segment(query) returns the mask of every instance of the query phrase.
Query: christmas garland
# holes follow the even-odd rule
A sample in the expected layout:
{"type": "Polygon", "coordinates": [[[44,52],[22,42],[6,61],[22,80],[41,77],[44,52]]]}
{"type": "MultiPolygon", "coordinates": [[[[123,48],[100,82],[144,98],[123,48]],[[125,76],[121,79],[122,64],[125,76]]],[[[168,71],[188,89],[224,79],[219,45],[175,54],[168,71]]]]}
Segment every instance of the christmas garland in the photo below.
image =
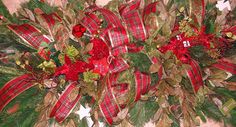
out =
{"type": "MultiPolygon", "coordinates": [[[[17,16],[11,16],[1,2],[2,8],[0,12],[1,44],[4,48],[0,48],[0,68],[2,86],[0,90],[0,121],[7,121],[25,114],[27,109],[34,113],[26,117],[32,117],[28,122],[22,122],[22,126],[48,126],[52,125],[59,126],[87,126],[86,118],[92,120],[94,125],[98,126],[103,122],[110,126],[114,125],[123,126],[141,126],[150,121],[161,127],[178,126],[182,123],[186,127],[199,125],[199,120],[206,121],[206,117],[212,118],[218,121],[222,121],[226,124],[236,125],[235,121],[236,115],[236,87],[235,83],[236,67],[235,53],[236,27],[234,20],[236,17],[234,7],[230,12],[215,2],[202,0],[188,0],[184,1],[173,0],[155,1],[143,0],[123,1],[113,0],[104,7],[98,6],[94,2],[70,0],[65,3],[64,7],[52,7],[42,1],[32,0],[27,4],[23,5],[17,16]],[[90,115],[85,117],[80,113],[78,117],[78,107],[87,109],[90,115]],[[16,101],[20,97],[24,100],[30,99],[34,101],[16,101]],[[2,79],[15,77],[7,82],[2,79]],[[31,94],[23,99],[27,92],[31,94]],[[18,41],[21,45],[12,43],[18,41]],[[223,17],[224,21],[219,21],[223,17]]],[[[13,126],[14,122],[1,122],[1,126],[13,126]]],[[[230,4],[227,0],[220,4],[230,4]]]]}

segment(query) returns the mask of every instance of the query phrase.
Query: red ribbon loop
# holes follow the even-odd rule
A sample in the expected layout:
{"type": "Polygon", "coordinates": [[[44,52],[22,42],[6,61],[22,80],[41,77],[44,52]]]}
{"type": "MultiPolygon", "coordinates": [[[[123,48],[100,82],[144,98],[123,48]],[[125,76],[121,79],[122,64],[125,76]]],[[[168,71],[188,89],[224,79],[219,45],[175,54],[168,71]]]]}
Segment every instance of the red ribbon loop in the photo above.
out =
{"type": "Polygon", "coordinates": [[[231,60],[222,59],[220,60],[215,64],[212,66],[215,67],[219,69],[227,71],[233,74],[236,74],[236,64],[235,64],[231,62],[229,61],[231,60]]]}
{"type": "Polygon", "coordinates": [[[192,85],[195,92],[197,92],[201,86],[202,87],[204,85],[201,72],[201,69],[199,65],[196,61],[192,59],[190,62],[190,66],[192,67],[188,70],[187,69],[187,73],[192,85]]]}
{"type": "Polygon", "coordinates": [[[143,41],[147,38],[146,30],[145,29],[144,24],[140,15],[137,9],[138,9],[138,8],[140,4],[140,0],[136,0],[138,1],[134,1],[127,5],[120,8],[120,13],[123,18],[123,19],[127,26],[127,28],[136,39],[143,41]]]}
{"type": "Polygon", "coordinates": [[[79,90],[76,87],[77,83],[75,82],[71,82],[73,83],[70,83],[61,95],[59,99],[53,108],[50,114],[50,117],[55,117],[56,120],[60,123],[64,121],[70,113],[75,106],[76,104],[79,100],[81,96],[78,94],[76,98],[73,100],[72,101],[69,97],[72,91],[75,90],[79,90]]]}
{"type": "Polygon", "coordinates": [[[91,13],[87,13],[85,17],[82,19],[81,24],[92,34],[98,33],[96,32],[98,31],[100,24],[100,20],[99,19],[95,14],[91,13]]]}
{"type": "Polygon", "coordinates": [[[17,96],[28,89],[34,86],[35,85],[35,81],[36,81],[34,77],[32,75],[28,74],[24,74],[24,75],[17,77],[13,79],[4,85],[0,90],[0,110],[1,112],[3,108],[12,100],[17,96]]]}
{"type": "Polygon", "coordinates": [[[50,40],[37,29],[34,27],[28,24],[16,25],[10,24],[12,25],[8,25],[9,29],[13,31],[16,34],[30,46],[36,49],[38,49],[40,46],[42,42],[50,43],[50,40]]]}
{"type": "Polygon", "coordinates": [[[136,88],[135,91],[136,89],[135,101],[138,101],[141,97],[141,95],[146,93],[146,91],[147,93],[150,87],[151,81],[151,77],[149,75],[142,73],[141,72],[137,70],[137,72],[136,70],[134,74],[135,76],[135,84],[136,88]]]}

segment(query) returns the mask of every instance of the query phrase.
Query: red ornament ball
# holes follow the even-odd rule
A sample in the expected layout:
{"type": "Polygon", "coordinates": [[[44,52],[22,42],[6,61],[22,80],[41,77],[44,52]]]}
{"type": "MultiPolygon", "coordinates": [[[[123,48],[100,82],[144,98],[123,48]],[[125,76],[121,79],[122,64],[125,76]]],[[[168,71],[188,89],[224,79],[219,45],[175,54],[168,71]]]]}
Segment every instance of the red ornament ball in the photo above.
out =
{"type": "Polygon", "coordinates": [[[81,25],[82,24],[78,24],[74,26],[72,31],[73,37],[74,35],[77,39],[78,38],[82,37],[85,32],[86,32],[86,28],[81,25]]]}

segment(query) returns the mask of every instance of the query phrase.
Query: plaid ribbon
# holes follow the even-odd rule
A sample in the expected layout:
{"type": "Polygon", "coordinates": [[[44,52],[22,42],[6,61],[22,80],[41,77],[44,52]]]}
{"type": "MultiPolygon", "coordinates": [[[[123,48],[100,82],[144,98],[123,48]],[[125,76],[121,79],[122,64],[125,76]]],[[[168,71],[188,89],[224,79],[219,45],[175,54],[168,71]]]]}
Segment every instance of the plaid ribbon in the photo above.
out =
{"type": "Polygon", "coordinates": [[[236,26],[231,26],[233,27],[223,29],[221,32],[224,33],[230,32],[235,35],[236,35],[236,26]]]}
{"type": "Polygon", "coordinates": [[[110,87],[112,86],[108,86],[106,90],[106,93],[103,100],[99,105],[100,109],[108,124],[112,125],[113,121],[113,117],[116,117],[119,111],[120,111],[119,109],[119,105],[118,105],[112,92],[112,89],[110,87]]]}
{"type": "Polygon", "coordinates": [[[115,57],[120,55],[121,54],[129,52],[128,51],[128,49],[126,45],[122,45],[124,46],[120,46],[116,48],[112,49],[112,51],[111,51],[113,56],[115,56],[115,57]]]}
{"type": "Polygon", "coordinates": [[[146,16],[152,13],[156,12],[157,8],[157,6],[158,2],[153,2],[155,3],[152,3],[146,6],[143,11],[143,22],[145,17],[146,16]]]}
{"type": "Polygon", "coordinates": [[[137,10],[139,8],[141,1],[142,0],[136,0],[132,1],[126,5],[123,5],[119,7],[119,11],[121,15],[123,15],[127,14],[132,11],[137,10]]]}
{"type": "Polygon", "coordinates": [[[137,10],[140,4],[140,0],[136,0],[138,1],[134,1],[130,4],[126,6],[121,7],[120,9],[120,13],[123,18],[123,19],[126,24],[128,29],[131,33],[136,39],[144,41],[145,40],[147,36],[145,28],[143,22],[139,13],[138,10],[137,10]]]}
{"type": "Polygon", "coordinates": [[[116,73],[121,72],[128,69],[129,67],[129,66],[124,59],[120,58],[117,58],[117,57],[113,59],[109,67],[110,73],[116,73]]]}
{"type": "Polygon", "coordinates": [[[24,74],[24,75],[17,77],[11,80],[3,86],[0,90],[0,110],[1,112],[3,108],[12,100],[17,96],[28,89],[34,86],[35,84],[35,78],[31,76],[33,75],[28,74],[24,74]]]}
{"type": "Polygon", "coordinates": [[[93,34],[97,33],[97,29],[98,30],[100,25],[100,21],[98,17],[96,15],[92,13],[87,13],[85,17],[82,19],[81,23],[89,32],[93,34]]]}
{"type": "Polygon", "coordinates": [[[62,20],[56,13],[46,14],[45,13],[41,15],[44,20],[45,20],[49,27],[50,28],[52,28],[56,23],[57,22],[61,22],[62,20]]]}
{"type": "Polygon", "coordinates": [[[49,43],[50,41],[49,39],[42,34],[41,33],[39,30],[32,26],[28,24],[17,25],[11,24],[12,25],[8,25],[8,28],[14,32],[16,34],[22,39],[26,42],[26,44],[36,49],[38,49],[40,46],[42,42],[44,42],[49,43]]]}
{"type": "MultiPolygon", "coordinates": [[[[142,18],[143,22],[145,23],[145,19],[149,14],[154,13],[157,11],[157,6],[158,2],[153,2],[155,3],[152,3],[146,6],[143,11],[142,18]]],[[[145,28],[147,32],[146,33],[148,34],[151,28],[150,28],[152,24],[144,24],[146,25],[145,28]]]]}
{"type": "Polygon", "coordinates": [[[201,70],[199,65],[195,60],[191,60],[190,63],[191,68],[188,70],[187,69],[187,74],[190,80],[195,92],[197,92],[201,86],[202,87],[204,85],[202,77],[201,70]]]}
{"type": "Polygon", "coordinates": [[[100,38],[105,42],[107,42],[105,43],[109,46],[111,46],[110,41],[110,39],[108,34],[109,30],[113,27],[107,27],[103,29],[102,29],[99,35],[100,38]]]}
{"type": "Polygon", "coordinates": [[[129,40],[128,35],[125,29],[123,28],[125,27],[113,27],[115,28],[111,28],[108,32],[108,36],[109,34],[110,41],[112,48],[120,46],[126,44],[128,44],[129,40]]]}
{"type": "Polygon", "coordinates": [[[76,98],[73,100],[70,99],[69,96],[73,90],[76,90],[76,87],[77,83],[75,82],[71,83],[70,83],[64,91],[55,105],[52,110],[50,114],[50,117],[55,117],[55,118],[59,123],[63,122],[73,109],[74,108],[76,104],[79,100],[81,96],[78,94],[76,98]]]}
{"type": "Polygon", "coordinates": [[[149,90],[151,82],[151,79],[149,75],[142,73],[139,71],[135,71],[134,76],[135,74],[135,83],[136,87],[135,91],[136,89],[135,101],[138,101],[141,97],[142,94],[144,94],[149,90]]]}
{"type": "Polygon", "coordinates": [[[121,27],[122,25],[121,21],[112,11],[102,8],[100,8],[95,5],[94,6],[90,6],[89,8],[91,13],[92,12],[97,11],[101,13],[107,22],[108,27],[112,26],[113,28],[113,26],[116,27],[121,27]]]}
{"type": "Polygon", "coordinates": [[[227,61],[224,59],[219,60],[216,64],[213,64],[213,67],[215,67],[219,69],[227,71],[233,74],[236,74],[236,64],[231,63],[228,59],[227,61]]]}
{"type": "Polygon", "coordinates": [[[115,97],[119,99],[126,94],[127,94],[129,89],[128,88],[128,84],[126,83],[118,83],[118,78],[120,75],[121,74],[118,73],[110,75],[109,80],[108,78],[109,86],[111,86],[111,88],[115,97]]]}

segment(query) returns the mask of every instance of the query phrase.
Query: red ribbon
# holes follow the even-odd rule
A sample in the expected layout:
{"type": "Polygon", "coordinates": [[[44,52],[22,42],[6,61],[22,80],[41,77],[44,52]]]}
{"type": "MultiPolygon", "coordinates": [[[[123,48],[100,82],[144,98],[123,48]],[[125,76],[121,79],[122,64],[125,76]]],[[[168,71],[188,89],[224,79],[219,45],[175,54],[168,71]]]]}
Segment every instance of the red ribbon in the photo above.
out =
{"type": "Polygon", "coordinates": [[[233,74],[236,74],[236,64],[233,63],[229,60],[225,59],[221,59],[215,64],[213,64],[213,67],[215,67],[219,69],[227,71],[233,74]]]}
{"type": "Polygon", "coordinates": [[[138,101],[141,97],[141,95],[147,93],[150,87],[151,81],[151,77],[149,75],[139,72],[141,71],[137,71],[134,73],[135,77],[135,82],[136,90],[135,88],[136,92],[134,93],[136,93],[135,97],[135,101],[138,101]]]}
{"type": "Polygon", "coordinates": [[[187,69],[187,73],[192,85],[195,92],[197,92],[201,86],[202,87],[204,85],[201,72],[201,69],[199,65],[196,61],[192,59],[190,62],[190,66],[192,67],[188,70],[187,69]]]}
{"type": "Polygon", "coordinates": [[[127,5],[122,5],[124,6],[120,7],[119,11],[121,15],[123,18],[123,19],[127,26],[126,26],[127,28],[136,39],[144,41],[147,37],[147,36],[144,24],[140,15],[138,11],[139,5],[140,7],[140,3],[141,1],[139,0],[135,0],[137,1],[132,1],[131,3],[127,5]]]}
{"type": "Polygon", "coordinates": [[[32,26],[28,24],[16,25],[10,24],[12,25],[8,25],[8,28],[14,32],[16,34],[23,40],[27,43],[27,45],[32,47],[36,49],[38,49],[40,47],[41,43],[46,42],[44,43],[49,43],[50,41],[45,35],[41,34],[41,32],[39,30],[32,26]]]}
{"type": "Polygon", "coordinates": [[[91,13],[87,13],[85,17],[82,19],[81,24],[92,34],[96,34],[99,28],[100,24],[101,24],[99,19],[96,15],[91,13]]]}
{"type": "Polygon", "coordinates": [[[51,30],[52,26],[53,28],[57,22],[61,22],[62,20],[56,13],[52,13],[50,14],[41,14],[42,18],[45,20],[48,25],[48,26],[51,30]]]}
{"type": "MultiPolygon", "coordinates": [[[[116,99],[113,93],[111,88],[111,84],[110,83],[107,83],[108,85],[106,89],[106,93],[104,97],[102,102],[99,105],[99,109],[100,107],[101,112],[105,118],[105,120],[106,120],[108,124],[112,125],[113,121],[113,118],[117,116],[118,112],[120,111],[119,106],[117,103],[116,99]]],[[[109,80],[107,81],[109,82],[109,80]]]]}
{"type": "Polygon", "coordinates": [[[0,110],[1,112],[3,108],[12,100],[17,96],[28,89],[34,86],[36,81],[34,77],[30,74],[24,74],[24,75],[17,77],[13,79],[4,85],[0,90],[0,110]]]}
{"type": "Polygon", "coordinates": [[[53,108],[50,114],[50,117],[55,117],[56,120],[60,123],[64,121],[68,116],[79,100],[81,96],[78,94],[74,100],[71,100],[69,97],[71,93],[74,90],[78,91],[77,87],[75,86],[77,86],[77,82],[73,82],[71,83],[70,83],[61,95],[57,102],[53,108]]]}

